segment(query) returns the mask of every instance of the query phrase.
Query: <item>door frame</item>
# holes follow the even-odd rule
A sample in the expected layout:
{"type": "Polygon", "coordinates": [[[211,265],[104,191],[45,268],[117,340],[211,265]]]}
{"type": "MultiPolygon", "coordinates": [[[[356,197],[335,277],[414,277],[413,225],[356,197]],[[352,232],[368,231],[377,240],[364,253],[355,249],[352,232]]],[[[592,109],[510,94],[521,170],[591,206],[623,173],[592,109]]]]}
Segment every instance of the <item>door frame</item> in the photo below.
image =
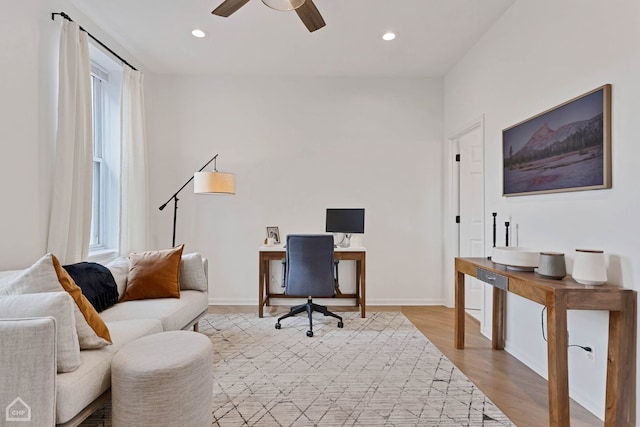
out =
{"type": "MultiPolygon", "coordinates": [[[[485,119],[483,114],[447,138],[447,146],[444,151],[444,188],[445,206],[444,225],[444,268],[445,290],[444,294],[447,307],[454,307],[454,258],[459,255],[459,224],[456,223],[455,218],[459,213],[459,165],[455,158],[458,153],[457,142],[460,137],[476,128],[480,128],[482,151],[483,172],[486,165],[485,152],[485,119]]],[[[481,306],[484,325],[486,309],[486,291],[483,287],[481,306]]],[[[486,206],[482,213],[483,221],[486,227],[486,206]]],[[[483,199],[486,200],[486,192],[483,177],[483,199]]],[[[486,251],[486,238],[485,240],[485,253],[486,251]]]]}

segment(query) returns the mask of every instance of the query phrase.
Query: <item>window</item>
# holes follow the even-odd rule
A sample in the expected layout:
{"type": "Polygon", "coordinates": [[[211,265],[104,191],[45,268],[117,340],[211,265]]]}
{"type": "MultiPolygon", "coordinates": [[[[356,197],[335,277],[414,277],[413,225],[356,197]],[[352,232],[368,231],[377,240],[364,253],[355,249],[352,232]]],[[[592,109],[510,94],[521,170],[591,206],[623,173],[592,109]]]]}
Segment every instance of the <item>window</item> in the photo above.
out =
{"type": "Polygon", "coordinates": [[[103,211],[105,203],[103,186],[105,179],[102,172],[105,168],[103,164],[104,162],[105,124],[106,120],[105,113],[105,86],[108,85],[108,74],[96,64],[92,64],[91,69],[92,109],[93,141],[93,194],[90,249],[104,249],[104,244],[106,240],[104,236],[105,229],[104,224],[106,218],[103,211]]]}
{"type": "Polygon", "coordinates": [[[98,48],[90,44],[91,72],[93,143],[93,189],[91,235],[89,253],[90,261],[105,261],[117,255],[119,236],[119,207],[120,193],[119,186],[120,164],[120,92],[122,72],[122,66],[105,54],[98,48]]]}

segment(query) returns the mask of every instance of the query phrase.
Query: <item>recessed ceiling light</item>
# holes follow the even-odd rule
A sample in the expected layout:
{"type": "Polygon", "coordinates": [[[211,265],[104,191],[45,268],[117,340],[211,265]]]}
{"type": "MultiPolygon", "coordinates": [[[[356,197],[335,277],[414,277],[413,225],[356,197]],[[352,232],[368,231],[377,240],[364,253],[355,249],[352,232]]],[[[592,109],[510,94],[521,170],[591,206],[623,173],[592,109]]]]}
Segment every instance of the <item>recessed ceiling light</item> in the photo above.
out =
{"type": "Polygon", "coordinates": [[[197,29],[195,29],[191,32],[194,37],[200,38],[204,38],[206,35],[206,34],[203,30],[197,29]]]}
{"type": "Polygon", "coordinates": [[[386,32],[388,33],[383,34],[382,38],[386,41],[390,41],[394,39],[395,39],[396,36],[395,33],[391,32],[386,32]]]}

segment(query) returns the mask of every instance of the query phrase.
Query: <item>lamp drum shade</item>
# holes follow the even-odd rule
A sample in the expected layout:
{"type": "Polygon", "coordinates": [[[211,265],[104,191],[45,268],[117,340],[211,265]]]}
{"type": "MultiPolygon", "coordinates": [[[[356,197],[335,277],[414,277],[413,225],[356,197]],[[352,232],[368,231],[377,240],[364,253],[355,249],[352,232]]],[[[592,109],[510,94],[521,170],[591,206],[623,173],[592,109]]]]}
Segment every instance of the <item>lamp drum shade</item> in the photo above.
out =
{"type": "Polygon", "coordinates": [[[215,194],[219,193],[224,194],[235,194],[235,178],[234,174],[215,171],[213,172],[194,172],[194,193],[205,194],[215,194]]]}
{"type": "Polygon", "coordinates": [[[273,9],[280,11],[288,11],[293,10],[298,8],[304,4],[305,0],[262,0],[264,4],[273,9]]]}

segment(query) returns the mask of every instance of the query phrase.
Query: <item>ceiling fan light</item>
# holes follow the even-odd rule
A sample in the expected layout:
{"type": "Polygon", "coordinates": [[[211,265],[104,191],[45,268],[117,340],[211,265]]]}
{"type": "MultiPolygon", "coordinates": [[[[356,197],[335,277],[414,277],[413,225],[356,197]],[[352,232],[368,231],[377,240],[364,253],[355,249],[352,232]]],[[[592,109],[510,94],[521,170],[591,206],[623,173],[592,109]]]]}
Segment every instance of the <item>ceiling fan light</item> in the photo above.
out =
{"type": "Polygon", "coordinates": [[[261,0],[265,5],[273,9],[280,11],[289,11],[294,10],[298,8],[304,4],[305,0],[261,0]]]}

